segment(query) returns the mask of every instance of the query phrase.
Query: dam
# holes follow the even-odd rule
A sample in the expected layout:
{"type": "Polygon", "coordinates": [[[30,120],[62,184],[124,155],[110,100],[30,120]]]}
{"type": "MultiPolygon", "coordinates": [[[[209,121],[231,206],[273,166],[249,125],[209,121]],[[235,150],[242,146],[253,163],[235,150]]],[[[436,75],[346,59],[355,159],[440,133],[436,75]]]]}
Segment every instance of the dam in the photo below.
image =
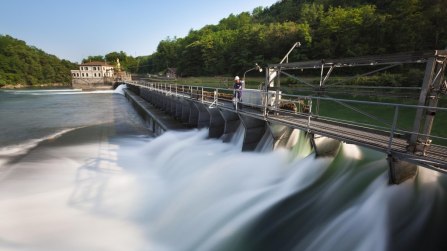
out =
{"type": "MultiPolygon", "coordinates": [[[[273,139],[272,148],[282,147],[288,141],[294,129],[304,132],[317,156],[336,155],[342,142],[364,146],[387,154],[390,168],[390,182],[397,184],[416,175],[418,165],[430,168],[444,173],[447,172],[447,146],[447,138],[430,134],[435,115],[445,114],[447,108],[437,107],[439,96],[445,93],[444,74],[447,54],[446,50],[427,53],[404,54],[358,58],[279,64],[268,65],[265,88],[258,90],[243,90],[244,101],[235,105],[232,100],[232,90],[197,86],[181,86],[174,84],[143,82],[124,82],[133,94],[127,93],[128,97],[138,96],[190,127],[209,128],[209,138],[231,138],[241,123],[245,129],[242,151],[253,151],[264,138],[269,137],[273,139]],[[427,64],[418,105],[339,99],[322,96],[291,95],[280,92],[280,80],[275,80],[282,73],[294,77],[286,70],[297,69],[321,68],[321,80],[319,86],[313,87],[321,91],[325,88],[324,84],[334,68],[369,66],[384,67],[373,73],[403,64],[427,64]],[[368,124],[351,121],[343,121],[319,115],[320,105],[323,101],[342,105],[369,118],[372,122],[368,124]],[[354,108],[355,105],[382,107],[392,111],[391,121],[387,121],[354,108]],[[414,128],[410,130],[399,129],[399,112],[406,109],[414,112],[414,128]],[[440,144],[431,144],[433,136],[440,144]],[[267,86],[273,86],[276,91],[268,90],[267,86]],[[291,105],[293,109],[287,109],[287,105],[291,105]],[[326,68],[328,69],[325,75],[323,73],[326,68]],[[245,107],[240,110],[239,105],[245,107]]],[[[157,123],[152,120],[154,129],[167,130],[157,123]]]]}

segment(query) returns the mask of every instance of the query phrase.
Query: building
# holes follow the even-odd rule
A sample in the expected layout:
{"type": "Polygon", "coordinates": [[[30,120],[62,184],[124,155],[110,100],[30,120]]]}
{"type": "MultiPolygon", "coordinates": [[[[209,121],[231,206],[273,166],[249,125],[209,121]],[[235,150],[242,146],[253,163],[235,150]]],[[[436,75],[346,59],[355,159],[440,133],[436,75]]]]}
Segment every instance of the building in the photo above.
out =
{"type": "Polygon", "coordinates": [[[114,66],[109,65],[105,62],[101,62],[90,62],[79,65],[79,70],[71,70],[72,82],[72,87],[78,89],[108,89],[112,87],[114,80],[115,73],[114,72],[114,66]]]}
{"type": "Polygon", "coordinates": [[[177,69],[175,68],[167,68],[166,73],[166,77],[169,78],[175,78],[173,79],[177,78],[177,69]]]}

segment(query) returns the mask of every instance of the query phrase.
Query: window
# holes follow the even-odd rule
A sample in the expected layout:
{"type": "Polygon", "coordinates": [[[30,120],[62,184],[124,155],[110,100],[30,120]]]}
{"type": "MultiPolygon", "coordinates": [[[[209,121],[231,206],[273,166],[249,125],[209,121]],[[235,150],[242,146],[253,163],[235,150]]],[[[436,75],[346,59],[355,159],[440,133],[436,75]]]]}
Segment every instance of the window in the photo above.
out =
{"type": "Polygon", "coordinates": [[[90,74],[86,73],[86,77],[90,76],[88,75],[90,74]]]}
{"type": "Polygon", "coordinates": [[[82,73],[82,77],[84,77],[84,73],[82,73]]]}

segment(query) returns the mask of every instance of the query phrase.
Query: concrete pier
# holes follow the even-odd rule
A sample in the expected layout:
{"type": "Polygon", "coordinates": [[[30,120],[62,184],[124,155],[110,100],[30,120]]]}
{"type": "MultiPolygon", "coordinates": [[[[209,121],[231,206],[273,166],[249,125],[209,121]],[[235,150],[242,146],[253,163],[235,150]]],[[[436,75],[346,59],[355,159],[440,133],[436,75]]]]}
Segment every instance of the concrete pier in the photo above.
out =
{"type": "Polygon", "coordinates": [[[210,115],[209,134],[210,139],[211,138],[219,138],[224,134],[225,128],[225,121],[219,109],[215,108],[208,108],[208,111],[210,115]]]}
{"type": "MultiPolygon", "coordinates": [[[[149,124],[150,129],[152,130],[155,135],[159,135],[168,130],[185,130],[186,127],[169,115],[158,109],[149,103],[145,101],[142,97],[137,96],[136,94],[131,91],[124,90],[125,95],[132,104],[136,109],[149,124]]],[[[147,93],[141,92],[147,96],[147,93]]]]}
{"type": "Polygon", "coordinates": [[[266,122],[263,120],[261,120],[240,114],[239,115],[243,124],[245,128],[245,132],[243,144],[242,151],[253,151],[261,140],[266,130],[266,122]]]}
{"type": "Polygon", "coordinates": [[[397,158],[389,155],[387,159],[389,163],[389,183],[392,184],[399,184],[409,179],[413,178],[417,175],[418,171],[418,166],[414,164],[397,158]]]}
{"type": "Polygon", "coordinates": [[[329,156],[333,157],[337,155],[339,151],[341,146],[341,142],[338,140],[318,135],[311,134],[310,140],[317,157],[325,157],[329,156]]]}
{"type": "Polygon", "coordinates": [[[225,142],[229,142],[241,123],[241,122],[237,113],[225,110],[220,110],[222,117],[225,121],[224,132],[222,136],[223,141],[225,142]]]}

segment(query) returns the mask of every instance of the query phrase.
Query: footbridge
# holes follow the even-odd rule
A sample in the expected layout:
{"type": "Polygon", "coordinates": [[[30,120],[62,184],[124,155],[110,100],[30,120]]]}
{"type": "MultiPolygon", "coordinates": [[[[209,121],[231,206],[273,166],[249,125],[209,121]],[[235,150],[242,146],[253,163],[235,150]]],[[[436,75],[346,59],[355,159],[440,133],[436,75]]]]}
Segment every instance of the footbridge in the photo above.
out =
{"type": "MultiPolygon", "coordinates": [[[[447,108],[438,105],[446,101],[441,98],[446,92],[445,69],[447,58],[447,51],[426,52],[365,57],[272,64],[267,66],[265,80],[257,89],[243,89],[242,101],[234,100],[232,88],[224,88],[180,85],[172,83],[160,83],[140,81],[126,82],[128,89],[127,97],[136,96],[150,103],[188,127],[209,128],[209,137],[229,140],[242,123],[245,129],[243,151],[254,150],[266,135],[273,138],[273,148],[284,146],[294,131],[298,130],[306,134],[317,156],[335,155],[339,150],[341,142],[367,147],[387,154],[390,168],[390,182],[397,184],[416,175],[419,166],[436,170],[443,173],[447,173],[447,108]],[[396,67],[406,69],[406,65],[422,69],[421,85],[399,88],[377,84],[373,86],[359,86],[347,84],[350,80],[379,73],[396,67]],[[312,79],[300,77],[305,70],[311,73],[318,72],[318,78],[312,79]],[[329,81],[335,70],[342,72],[345,77],[329,81]],[[355,76],[346,77],[347,70],[355,71],[355,76]],[[334,97],[334,93],[341,94],[342,97],[334,97]],[[290,79],[295,80],[295,84],[290,85],[290,79]],[[366,72],[357,69],[366,67],[366,72]],[[342,96],[351,94],[349,99],[342,96]],[[282,82],[281,76],[288,79],[282,82]]],[[[156,120],[151,120],[155,128],[156,120]]],[[[159,132],[167,128],[160,128],[159,132]]]]}

